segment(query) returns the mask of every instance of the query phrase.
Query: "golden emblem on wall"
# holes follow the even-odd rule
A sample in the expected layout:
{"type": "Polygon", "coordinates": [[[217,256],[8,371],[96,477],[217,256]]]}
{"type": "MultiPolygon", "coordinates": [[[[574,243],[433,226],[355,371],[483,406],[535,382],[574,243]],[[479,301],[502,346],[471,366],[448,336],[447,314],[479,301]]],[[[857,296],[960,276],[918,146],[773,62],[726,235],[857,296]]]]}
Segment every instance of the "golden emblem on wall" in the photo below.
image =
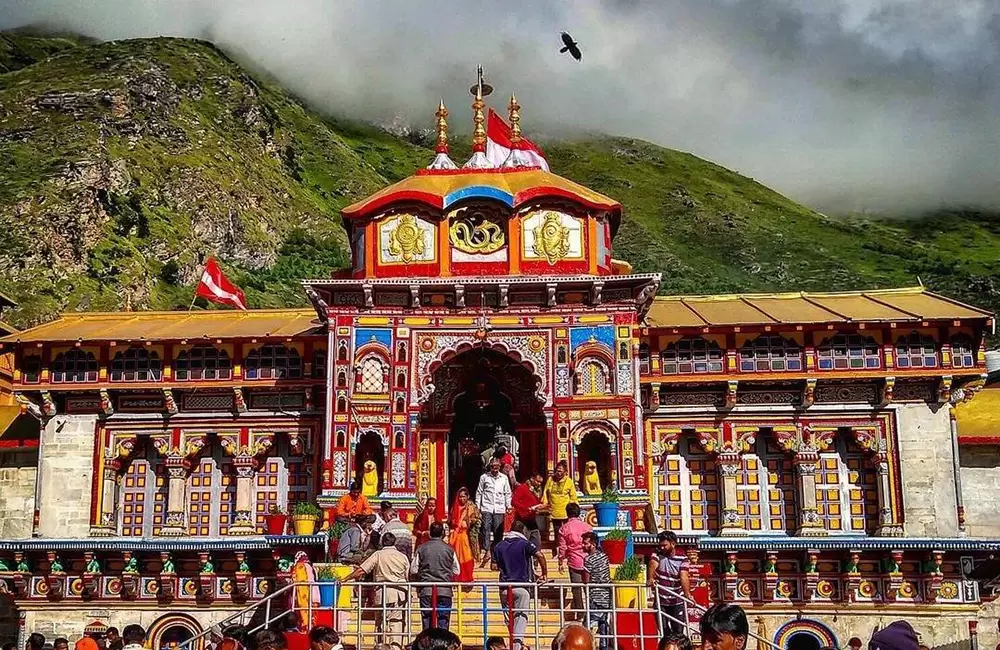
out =
{"type": "Polygon", "coordinates": [[[555,212],[547,212],[544,217],[544,221],[537,227],[533,231],[534,238],[533,251],[536,256],[546,258],[550,264],[554,264],[558,261],[566,257],[570,249],[569,237],[570,229],[562,225],[560,214],[555,212]]]}
{"type": "Polygon", "coordinates": [[[425,254],[425,245],[424,234],[417,224],[417,219],[412,215],[404,214],[399,216],[397,226],[390,232],[389,253],[395,256],[399,256],[403,262],[408,263],[425,254]]]}
{"type": "Polygon", "coordinates": [[[451,245],[460,251],[472,254],[487,254],[497,251],[505,245],[505,233],[499,224],[484,219],[478,223],[473,219],[468,218],[455,221],[449,228],[451,245]]]}

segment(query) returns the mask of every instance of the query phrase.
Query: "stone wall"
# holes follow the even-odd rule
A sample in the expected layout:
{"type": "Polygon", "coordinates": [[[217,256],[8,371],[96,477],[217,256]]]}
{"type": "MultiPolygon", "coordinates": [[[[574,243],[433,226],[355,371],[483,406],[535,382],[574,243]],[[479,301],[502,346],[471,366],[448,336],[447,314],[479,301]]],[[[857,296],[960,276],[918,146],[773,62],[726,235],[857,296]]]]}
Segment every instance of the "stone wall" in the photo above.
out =
{"type": "Polygon", "coordinates": [[[906,404],[896,406],[898,437],[902,464],[901,475],[903,494],[905,534],[911,537],[957,537],[958,527],[949,406],[931,406],[924,404],[906,404]]]}
{"type": "Polygon", "coordinates": [[[94,456],[97,415],[71,415],[53,417],[41,432],[41,440],[39,464],[39,520],[38,531],[40,536],[61,538],[88,537],[90,532],[94,456]]]}
{"type": "Polygon", "coordinates": [[[962,446],[959,453],[962,488],[966,517],[966,529],[969,536],[995,538],[1000,537],[1000,504],[997,499],[1000,489],[1000,446],[993,445],[983,446],[962,446]]]}
{"type": "Polygon", "coordinates": [[[0,519],[0,538],[5,540],[31,538],[32,528],[35,505],[35,491],[38,456],[37,448],[29,450],[0,450],[0,519]]]}

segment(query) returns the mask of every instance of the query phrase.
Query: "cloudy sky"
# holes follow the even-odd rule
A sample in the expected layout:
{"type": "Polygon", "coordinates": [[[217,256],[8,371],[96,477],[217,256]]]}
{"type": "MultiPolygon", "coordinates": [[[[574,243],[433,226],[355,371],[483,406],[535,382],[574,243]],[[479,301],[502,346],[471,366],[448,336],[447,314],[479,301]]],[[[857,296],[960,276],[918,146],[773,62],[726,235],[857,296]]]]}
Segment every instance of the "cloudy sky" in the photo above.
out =
{"type": "Polygon", "coordinates": [[[164,35],[210,38],[236,57],[268,71],[319,109],[376,120],[402,116],[418,126],[430,126],[437,99],[444,96],[457,120],[464,112],[476,63],[482,63],[502,98],[517,91],[526,132],[551,133],[562,127],[634,136],[698,154],[737,170],[825,211],[878,210],[898,213],[945,205],[1000,206],[1000,0],[507,0],[503,2],[475,0],[0,0],[0,29],[29,24],[53,25],[105,39],[164,35]],[[582,64],[558,53],[560,30],[570,31],[584,49],[582,64]]]}

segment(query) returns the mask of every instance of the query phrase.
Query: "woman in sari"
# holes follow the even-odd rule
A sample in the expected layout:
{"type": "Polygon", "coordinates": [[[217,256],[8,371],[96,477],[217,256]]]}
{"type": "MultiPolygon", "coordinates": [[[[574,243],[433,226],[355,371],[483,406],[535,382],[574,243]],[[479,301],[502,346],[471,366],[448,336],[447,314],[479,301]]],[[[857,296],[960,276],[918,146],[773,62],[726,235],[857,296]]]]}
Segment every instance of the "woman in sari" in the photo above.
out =
{"type": "Polygon", "coordinates": [[[299,551],[295,557],[295,562],[291,570],[291,578],[294,583],[313,583],[294,587],[293,593],[294,597],[293,607],[298,613],[301,629],[310,630],[313,624],[309,616],[316,611],[320,604],[319,588],[316,582],[316,572],[305,552],[299,551]]]}
{"type": "Polygon", "coordinates": [[[472,582],[474,575],[475,556],[473,554],[470,539],[470,529],[477,518],[478,510],[470,499],[468,490],[463,487],[459,491],[450,512],[449,521],[451,528],[451,533],[449,537],[449,544],[455,551],[460,567],[460,572],[454,579],[458,582],[472,582]]]}
{"type": "Polygon", "coordinates": [[[437,519],[436,514],[437,505],[435,497],[428,497],[425,502],[423,508],[415,520],[413,530],[415,542],[415,546],[418,547],[429,539],[429,526],[437,519]]]}

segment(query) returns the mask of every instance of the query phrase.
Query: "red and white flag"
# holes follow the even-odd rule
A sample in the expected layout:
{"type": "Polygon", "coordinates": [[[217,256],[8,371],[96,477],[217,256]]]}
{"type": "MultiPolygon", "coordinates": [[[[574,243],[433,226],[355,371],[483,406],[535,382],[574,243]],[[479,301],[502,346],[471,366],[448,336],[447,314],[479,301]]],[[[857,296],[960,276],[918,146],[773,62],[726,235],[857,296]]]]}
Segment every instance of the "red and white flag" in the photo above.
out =
{"type": "Polygon", "coordinates": [[[196,295],[204,298],[215,303],[229,305],[241,310],[247,310],[245,296],[242,290],[228,280],[212,256],[206,262],[201,279],[196,290],[196,295]]]}
{"type": "MultiPolygon", "coordinates": [[[[499,168],[510,157],[512,148],[510,126],[493,110],[489,109],[487,125],[487,136],[486,157],[491,166],[499,168]]],[[[529,140],[522,137],[518,148],[519,152],[518,157],[520,163],[538,167],[549,172],[549,166],[545,157],[539,147],[529,140]]]]}

